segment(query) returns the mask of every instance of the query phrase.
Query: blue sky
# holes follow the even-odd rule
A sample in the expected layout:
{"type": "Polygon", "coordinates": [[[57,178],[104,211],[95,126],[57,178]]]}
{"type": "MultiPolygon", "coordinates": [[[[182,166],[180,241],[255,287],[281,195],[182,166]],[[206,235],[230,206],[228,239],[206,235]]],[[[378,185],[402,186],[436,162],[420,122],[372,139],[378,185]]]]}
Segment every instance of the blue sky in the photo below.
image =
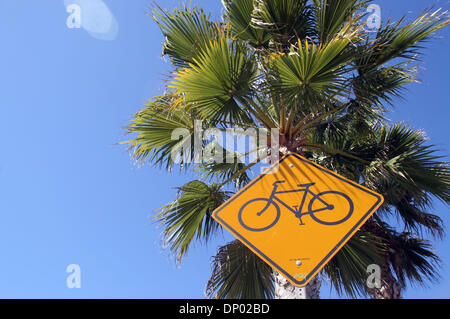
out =
{"type": "MultiPolygon", "coordinates": [[[[3,42],[0,55],[0,212],[2,219],[0,226],[0,298],[201,298],[210,272],[210,261],[218,245],[232,239],[227,233],[216,238],[207,246],[195,245],[179,268],[160,244],[160,230],[152,222],[153,210],[174,199],[174,188],[191,179],[189,174],[169,174],[149,165],[139,168],[133,165],[125,148],[115,144],[123,139],[124,128],[132,114],[139,110],[147,99],[163,92],[162,82],[170,67],[160,56],[162,39],[158,28],[146,14],[152,2],[147,0],[104,0],[104,5],[93,6],[93,19],[88,29],[69,29],[66,24],[67,14],[64,1],[0,0],[0,38],[3,42]],[[66,267],[70,264],[79,264],[81,268],[81,289],[66,288],[66,267]],[[94,21],[102,21],[113,26],[110,31],[94,21]]],[[[447,155],[450,150],[448,121],[449,116],[450,32],[448,28],[439,34],[443,37],[427,45],[421,71],[422,84],[411,85],[405,100],[398,101],[390,117],[396,121],[406,121],[415,127],[424,129],[432,141],[447,155]]],[[[406,297],[429,298],[450,298],[450,238],[435,245],[443,263],[441,282],[426,289],[419,287],[407,288],[406,297]]],[[[418,15],[431,1],[394,1],[378,0],[384,18],[391,14],[395,19],[405,12],[410,17],[418,15]]],[[[198,4],[219,16],[221,5],[219,0],[196,0],[198,4]]],[[[433,211],[442,216],[448,229],[450,220],[448,207],[436,201],[433,211]]],[[[325,282],[322,297],[335,297],[325,282]]],[[[172,8],[178,1],[159,1],[163,7],[172,8]]],[[[440,5],[449,6],[447,1],[439,1],[440,5]]],[[[87,0],[77,0],[82,6],[87,0]]]]}

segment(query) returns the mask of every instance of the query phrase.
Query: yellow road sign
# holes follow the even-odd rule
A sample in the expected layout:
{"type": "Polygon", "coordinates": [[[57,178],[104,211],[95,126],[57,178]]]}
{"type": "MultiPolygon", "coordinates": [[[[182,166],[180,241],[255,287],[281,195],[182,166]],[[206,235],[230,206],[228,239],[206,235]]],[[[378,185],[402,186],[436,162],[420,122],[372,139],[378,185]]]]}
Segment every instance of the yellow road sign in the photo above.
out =
{"type": "Polygon", "coordinates": [[[213,217],[255,253],[272,267],[282,274],[293,284],[301,287],[306,285],[326,264],[380,206],[384,200],[382,196],[296,154],[291,153],[283,157],[280,161],[250,183],[213,212],[213,217]]]}

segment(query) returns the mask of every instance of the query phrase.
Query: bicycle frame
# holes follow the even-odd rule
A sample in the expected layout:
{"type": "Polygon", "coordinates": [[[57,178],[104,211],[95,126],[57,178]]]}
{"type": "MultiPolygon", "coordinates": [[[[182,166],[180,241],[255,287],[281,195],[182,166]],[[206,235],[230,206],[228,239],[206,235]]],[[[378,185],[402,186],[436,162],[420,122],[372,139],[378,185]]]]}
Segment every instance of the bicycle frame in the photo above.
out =
{"type": "MultiPolygon", "coordinates": [[[[267,204],[257,215],[260,216],[270,205],[275,200],[277,201],[288,209],[295,214],[295,215],[300,221],[301,225],[304,225],[301,218],[306,215],[310,215],[314,213],[326,210],[332,210],[334,207],[326,202],[315,194],[315,193],[310,190],[311,187],[315,185],[315,183],[302,184],[296,185],[299,187],[303,187],[303,189],[299,189],[284,191],[277,191],[278,185],[286,181],[278,181],[273,184],[274,187],[269,198],[269,202],[267,204]],[[294,193],[299,193],[304,191],[304,194],[298,209],[294,210],[291,206],[288,205],[275,195],[279,194],[294,193]],[[316,210],[312,210],[301,214],[307,195],[310,194],[321,202],[326,206],[316,210]]],[[[294,208],[296,208],[299,206],[295,205],[294,208]]]]}

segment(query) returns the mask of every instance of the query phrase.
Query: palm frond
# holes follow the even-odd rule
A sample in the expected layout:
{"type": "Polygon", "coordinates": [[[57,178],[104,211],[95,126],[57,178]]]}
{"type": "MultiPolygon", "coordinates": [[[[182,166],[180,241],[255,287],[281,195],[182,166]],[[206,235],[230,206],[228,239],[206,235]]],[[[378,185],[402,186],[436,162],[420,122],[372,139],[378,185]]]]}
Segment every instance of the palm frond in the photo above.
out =
{"type": "Polygon", "coordinates": [[[163,45],[163,55],[168,55],[173,63],[176,67],[185,67],[190,63],[194,63],[198,53],[205,49],[213,39],[217,38],[218,34],[217,27],[214,23],[210,21],[208,16],[202,9],[184,4],[178,9],[176,9],[172,12],[161,8],[157,6],[153,13],[153,18],[157,23],[161,30],[165,38],[163,45]]]}
{"type": "MultiPolygon", "coordinates": [[[[222,154],[222,160],[220,161],[211,160],[206,162],[199,166],[199,170],[200,170],[202,174],[202,178],[206,180],[213,180],[219,184],[224,181],[228,180],[232,177],[231,181],[236,188],[239,189],[247,184],[250,180],[250,178],[247,171],[243,170],[245,166],[242,156],[239,156],[239,154],[226,150],[222,149],[219,153],[222,154]]],[[[221,146],[217,144],[216,148],[221,148],[221,146]]]]}
{"type": "Polygon", "coordinates": [[[146,107],[135,115],[128,127],[127,134],[135,134],[134,138],[121,143],[128,144],[132,157],[140,164],[149,161],[158,166],[164,167],[170,170],[176,162],[185,166],[192,162],[194,156],[193,152],[194,124],[195,115],[182,109],[173,110],[174,98],[170,93],[156,97],[148,103],[146,107]],[[184,134],[179,136],[173,136],[178,131],[182,130],[184,134]]]}
{"type": "Polygon", "coordinates": [[[275,94],[280,94],[289,102],[296,104],[303,104],[307,110],[312,110],[316,107],[324,104],[324,101],[334,100],[339,96],[348,96],[347,84],[341,76],[349,71],[347,68],[352,61],[354,57],[350,50],[346,50],[353,38],[358,35],[358,30],[348,25],[340,34],[324,45],[317,45],[306,40],[299,43],[299,48],[291,47],[290,54],[282,54],[274,57],[269,66],[271,78],[269,78],[275,94]]]}
{"type": "Polygon", "coordinates": [[[359,296],[368,296],[366,281],[368,276],[367,267],[372,264],[379,264],[383,261],[380,257],[385,248],[378,237],[368,232],[358,231],[331,260],[324,268],[323,272],[327,275],[331,282],[332,287],[335,288],[339,295],[346,295],[355,298],[359,296]]]}
{"type": "MultiPolygon", "coordinates": [[[[440,273],[439,269],[440,259],[435,253],[430,242],[421,238],[413,237],[408,233],[402,233],[397,239],[395,249],[396,253],[392,257],[394,261],[393,266],[397,276],[399,278],[404,282],[406,278],[413,284],[426,285],[427,282],[436,282],[440,277],[440,273]]],[[[390,247],[394,246],[391,239],[390,247]]]]}
{"type": "Polygon", "coordinates": [[[266,0],[255,0],[253,14],[251,22],[254,27],[258,29],[263,30],[272,35],[272,40],[276,43],[280,44],[284,46],[295,43],[299,39],[303,39],[313,35],[312,11],[306,0],[280,0],[276,1],[266,0]]]}
{"type": "Polygon", "coordinates": [[[315,16],[317,33],[321,42],[326,42],[337,34],[345,24],[349,22],[360,8],[364,6],[368,1],[354,0],[312,0],[315,16]]]}
{"type": "Polygon", "coordinates": [[[255,28],[251,25],[252,15],[254,8],[254,0],[222,0],[225,10],[225,19],[230,23],[233,34],[245,41],[249,41],[254,47],[264,47],[271,38],[271,36],[264,30],[255,28]]]}
{"type": "Polygon", "coordinates": [[[443,223],[442,219],[438,216],[424,211],[426,205],[420,205],[410,200],[405,196],[398,196],[395,200],[390,198],[390,202],[396,203],[392,206],[395,208],[395,212],[400,216],[404,224],[407,231],[413,233],[423,236],[422,229],[424,229],[429,232],[433,236],[442,239],[444,236],[444,230],[443,223]]]}
{"type": "MultiPolygon", "coordinates": [[[[321,121],[312,126],[309,130],[308,140],[317,144],[325,144],[337,149],[346,150],[350,151],[357,143],[363,141],[365,137],[370,135],[384,119],[383,115],[381,110],[355,100],[351,100],[344,109],[335,112],[321,121]]],[[[333,104],[330,108],[334,109],[337,107],[333,104]]],[[[329,113],[332,110],[324,110],[329,113]]]]}
{"type": "Polygon", "coordinates": [[[213,120],[228,120],[236,124],[245,123],[243,124],[254,123],[248,110],[243,108],[238,101],[252,94],[252,84],[255,80],[257,75],[257,66],[246,46],[240,42],[223,34],[220,39],[212,41],[207,49],[199,52],[194,64],[174,73],[173,80],[169,82],[169,88],[177,89],[177,94],[182,95],[188,105],[198,111],[205,118],[213,120]]]}
{"type": "Polygon", "coordinates": [[[385,25],[380,28],[374,41],[370,42],[368,46],[364,47],[364,54],[359,62],[361,67],[367,67],[371,68],[380,66],[395,58],[402,58],[408,60],[412,60],[416,59],[420,49],[422,48],[421,44],[430,39],[431,36],[444,27],[450,24],[450,19],[447,12],[434,11],[428,10],[410,23],[403,25],[404,18],[392,24],[388,20],[385,25]]]}
{"type": "Polygon", "coordinates": [[[387,246],[388,258],[391,268],[397,279],[404,286],[407,278],[412,285],[426,285],[427,282],[435,282],[440,276],[439,274],[440,260],[433,250],[430,242],[426,240],[413,236],[408,232],[398,233],[386,224],[381,224],[384,234],[382,235],[387,246]]]}
{"type": "Polygon", "coordinates": [[[425,145],[426,139],[422,132],[414,130],[403,124],[397,124],[390,128],[384,126],[376,127],[370,127],[368,121],[364,126],[364,131],[358,122],[348,121],[346,114],[314,128],[311,132],[311,141],[317,140],[317,148],[322,149],[322,153],[316,152],[310,155],[314,161],[351,179],[364,182],[366,186],[383,194],[385,201],[383,208],[379,212],[393,214],[403,222],[406,230],[419,234],[424,230],[437,237],[443,237],[442,221],[439,217],[428,212],[431,208],[431,196],[436,196],[448,204],[449,196],[449,174],[447,165],[431,146],[425,145]],[[345,152],[354,156],[353,158],[340,152],[345,152]],[[358,157],[365,161],[358,161],[358,157]]]}
{"type": "Polygon", "coordinates": [[[207,284],[206,293],[207,297],[221,299],[269,299],[274,297],[274,286],[272,274],[272,268],[239,241],[235,240],[230,243],[219,248],[217,254],[213,259],[212,274],[210,279],[207,284]]]}
{"type": "Polygon", "coordinates": [[[194,240],[207,241],[220,229],[220,225],[212,218],[212,212],[230,197],[230,194],[221,190],[216,184],[208,185],[200,181],[192,181],[183,186],[178,188],[179,192],[177,199],[171,203],[158,209],[159,212],[154,219],[163,227],[163,242],[164,246],[168,246],[170,250],[176,257],[178,261],[187,253],[190,246],[194,240]]]}
{"type": "Polygon", "coordinates": [[[383,101],[393,105],[393,97],[401,98],[406,84],[419,81],[416,79],[417,67],[408,67],[408,63],[402,63],[389,67],[383,67],[366,69],[357,76],[353,78],[353,90],[357,100],[361,102],[375,107],[384,108],[383,101]]]}
{"type": "Polygon", "coordinates": [[[415,202],[419,203],[426,203],[426,197],[424,197],[427,193],[436,196],[448,204],[450,201],[450,173],[448,169],[448,163],[443,161],[441,156],[429,145],[425,145],[426,139],[422,131],[413,130],[403,123],[399,123],[390,128],[383,127],[378,134],[378,140],[376,144],[368,148],[374,156],[371,163],[366,170],[366,184],[373,188],[382,191],[382,186],[394,183],[397,189],[402,188],[407,194],[411,194],[415,202]]]}

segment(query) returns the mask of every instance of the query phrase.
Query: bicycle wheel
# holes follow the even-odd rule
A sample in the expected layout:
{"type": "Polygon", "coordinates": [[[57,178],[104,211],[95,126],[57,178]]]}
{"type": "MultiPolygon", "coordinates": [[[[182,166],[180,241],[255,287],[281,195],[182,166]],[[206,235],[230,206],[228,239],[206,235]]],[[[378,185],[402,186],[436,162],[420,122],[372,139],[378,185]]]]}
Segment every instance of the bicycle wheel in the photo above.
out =
{"type": "Polygon", "coordinates": [[[277,223],[280,217],[280,209],[278,205],[270,199],[264,198],[256,198],[245,203],[240,209],[238,215],[238,219],[241,226],[250,231],[257,232],[261,232],[271,228],[277,223]],[[249,219],[256,221],[253,225],[249,225],[249,219]]]}
{"type": "Polygon", "coordinates": [[[337,225],[342,223],[349,219],[353,213],[354,207],[352,200],[345,194],[340,192],[334,191],[325,191],[314,196],[314,197],[310,202],[308,207],[310,214],[311,218],[317,222],[324,225],[337,225]],[[321,210],[318,213],[313,211],[319,209],[321,210]],[[326,207],[327,204],[330,207],[327,209],[322,209],[326,207]],[[319,207],[314,207],[315,203],[319,207]],[[318,214],[320,218],[317,216],[318,214]]]}

